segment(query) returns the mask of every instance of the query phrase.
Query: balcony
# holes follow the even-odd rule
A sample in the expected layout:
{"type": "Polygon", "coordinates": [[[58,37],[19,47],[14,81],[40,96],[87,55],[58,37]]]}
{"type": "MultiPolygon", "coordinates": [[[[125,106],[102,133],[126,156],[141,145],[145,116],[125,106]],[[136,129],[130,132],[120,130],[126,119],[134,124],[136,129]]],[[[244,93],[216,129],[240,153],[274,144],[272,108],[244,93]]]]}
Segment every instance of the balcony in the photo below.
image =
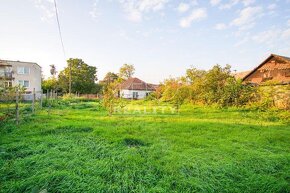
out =
{"type": "Polygon", "coordinates": [[[11,72],[1,72],[0,70],[0,79],[4,80],[2,79],[7,80],[12,80],[13,79],[13,75],[12,77],[13,73],[11,72]]]}

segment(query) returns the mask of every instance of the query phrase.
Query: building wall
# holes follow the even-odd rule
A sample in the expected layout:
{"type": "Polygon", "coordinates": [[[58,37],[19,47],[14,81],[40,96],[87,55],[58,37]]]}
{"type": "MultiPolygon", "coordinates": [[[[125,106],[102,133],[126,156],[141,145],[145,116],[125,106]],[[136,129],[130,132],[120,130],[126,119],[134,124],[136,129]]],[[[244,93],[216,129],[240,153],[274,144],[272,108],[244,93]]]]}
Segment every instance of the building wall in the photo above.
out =
{"type": "Polygon", "coordinates": [[[13,75],[12,86],[16,86],[19,84],[19,80],[28,81],[29,81],[29,87],[26,88],[26,92],[32,92],[35,87],[36,92],[40,92],[41,90],[41,67],[35,63],[24,62],[12,61],[7,61],[7,63],[12,65],[13,75]],[[28,67],[29,69],[29,73],[27,74],[18,74],[18,67],[28,67]]]}
{"type": "Polygon", "coordinates": [[[255,72],[245,79],[245,82],[247,82],[259,84],[263,82],[265,82],[269,80],[276,82],[283,83],[289,83],[290,81],[290,68],[284,69],[280,69],[283,67],[285,68],[285,66],[290,66],[290,62],[288,65],[286,62],[277,60],[278,59],[272,58],[266,63],[258,69],[255,72]]]}
{"type": "Polygon", "coordinates": [[[121,90],[120,93],[120,97],[127,99],[132,99],[133,97],[133,92],[137,92],[138,94],[137,100],[138,99],[144,99],[146,97],[146,93],[150,93],[153,91],[138,90],[121,90]]]}

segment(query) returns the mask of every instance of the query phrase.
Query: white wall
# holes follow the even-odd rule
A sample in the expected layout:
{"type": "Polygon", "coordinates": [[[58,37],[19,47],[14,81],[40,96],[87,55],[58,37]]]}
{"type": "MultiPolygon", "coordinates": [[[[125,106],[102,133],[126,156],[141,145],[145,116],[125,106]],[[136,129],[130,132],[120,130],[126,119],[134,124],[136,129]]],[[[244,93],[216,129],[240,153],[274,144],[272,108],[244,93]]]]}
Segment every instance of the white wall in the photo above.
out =
{"type": "Polygon", "coordinates": [[[133,92],[137,92],[138,94],[138,98],[136,99],[144,99],[146,97],[146,93],[150,93],[153,91],[138,90],[121,90],[120,93],[120,97],[127,99],[129,99],[133,98],[133,92]]]}
{"type": "Polygon", "coordinates": [[[14,79],[12,82],[13,87],[14,86],[18,85],[18,81],[21,80],[28,80],[29,82],[29,87],[25,90],[32,93],[34,87],[37,93],[41,91],[41,67],[34,63],[25,62],[9,61],[8,61],[6,62],[12,65],[13,75],[12,75],[14,79]],[[18,74],[17,67],[29,67],[29,74],[18,74]]]}

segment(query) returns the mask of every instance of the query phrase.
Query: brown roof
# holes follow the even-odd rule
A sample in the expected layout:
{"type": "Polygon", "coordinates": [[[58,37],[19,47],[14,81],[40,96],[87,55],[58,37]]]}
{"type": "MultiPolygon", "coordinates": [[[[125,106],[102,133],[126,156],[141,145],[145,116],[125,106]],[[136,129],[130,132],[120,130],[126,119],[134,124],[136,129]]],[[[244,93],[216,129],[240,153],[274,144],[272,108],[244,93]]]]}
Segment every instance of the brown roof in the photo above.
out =
{"type": "Polygon", "coordinates": [[[246,75],[250,73],[252,71],[242,71],[244,72],[239,72],[232,75],[237,79],[243,79],[246,75]]]}
{"type": "Polygon", "coordinates": [[[154,91],[156,90],[152,84],[145,83],[145,82],[137,78],[129,78],[120,85],[120,89],[131,90],[141,90],[154,91]]]}
{"type": "Polygon", "coordinates": [[[12,65],[7,63],[6,61],[0,60],[0,66],[12,66],[12,65]]]}
{"type": "Polygon", "coordinates": [[[278,55],[274,54],[271,54],[270,56],[259,65],[247,74],[243,79],[244,80],[252,74],[257,70],[259,69],[266,70],[272,70],[273,67],[268,66],[264,66],[264,64],[266,64],[270,59],[274,57],[278,59],[280,59],[284,61],[286,61],[286,63],[281,63],[276,65],[275,68],[280,69],[289,69],[290,67],[290,58],[288,57],[278,55]]]}
{"type": "Polygon", "coordinates": [[[2,64],[8,64],[10,66],[12,65],[8,63],[11,62],[27,63],[34,64],[40,67],[41,69],[42,67],[40,65],[34,62],[27,62],[21,61],[17,60],[19,61],[11,60],[1,60],[0,58],[0,66],[2,62],[2,64]]]}

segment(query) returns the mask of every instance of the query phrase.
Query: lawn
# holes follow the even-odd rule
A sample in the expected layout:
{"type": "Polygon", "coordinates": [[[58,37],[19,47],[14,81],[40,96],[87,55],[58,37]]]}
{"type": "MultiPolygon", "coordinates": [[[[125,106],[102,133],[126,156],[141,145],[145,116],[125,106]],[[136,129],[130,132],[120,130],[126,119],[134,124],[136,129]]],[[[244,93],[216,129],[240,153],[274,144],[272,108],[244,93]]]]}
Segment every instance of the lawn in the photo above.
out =
{"type": "MultiPolygon", "coordinates": [[[[22,121],[19,127],[10,122],[2,123],[0,130],[0,192],[37,192],[44,190],[52,192],[179,192],[290,192],[290,125],[271,113],[233,109],[222,109],[198,107],[187,105],[183,106],[179,114],[172,113],[169,106],[160,106],[156,108],[151,104],[134,103],[115,113],[112,117],[108,117],[106,113],[97,102],[86,102],[51,109],[49,115],[46,109],[40,111],[22,121]]],[[[287,117],[290,113],[284,112],[287,117]]]]}

